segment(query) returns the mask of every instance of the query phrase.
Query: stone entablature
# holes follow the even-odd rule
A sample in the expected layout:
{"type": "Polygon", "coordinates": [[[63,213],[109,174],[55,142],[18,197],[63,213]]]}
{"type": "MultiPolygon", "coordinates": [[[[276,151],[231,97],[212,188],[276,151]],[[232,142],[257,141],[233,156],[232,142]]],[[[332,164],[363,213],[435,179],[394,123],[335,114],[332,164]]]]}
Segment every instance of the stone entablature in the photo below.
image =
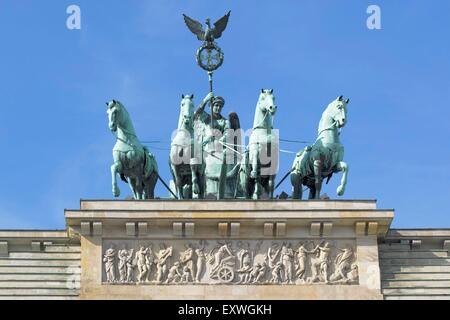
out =
{"type": "Polygon", "coordinates": [[[339,296],[345,299],[382,299],[379,274],[377,239],[385,235],[393,218],[393,210],[377,210],[375,201],[298,201],[286,200],[258,201],[188,201],[150,200],[146,201],[81,201],[80,210],[66,210],[65,214],[69,235],[80,235],[82,252],[81,298],[218,299],[330,299],[339,296]]]}
{"type": "Polygon", "coordinates": [[[0,299],[201,299],[450,299],[450,229],[388,229],[393,216],[393,210],[377,210],[375,201],[200,201],[153,200],[149,201],[81,201],[81,210],[66,210],[67,230],[0,230],[0,299]],[[313,253],[317,245],[325,249],[327,242],[330,248],[329,256],[321,261],[319,248],[313,253]],[[227,254],[224,245],[228,248],[234,258],[227,254]],[[212,273],[216,265],[216,257],[220,267],[212,273]],[[306,254],[300,254],[302,245],[306,254]],[[105,272],[112,266],[114,272],[105,272]]]}
{"type": "Polygon", "coordinates": [[[260,238],[270,238],[274,237],[291,238],[319,237],[324,235],[330,237],[370,235],[382,236],[386,233],[393,218],[393,210],[376,210],[376,201],[297,201],[287,200],[251,201],[198,201],[148,200],[146,201],[81,201],[80,210],[66,210],[65,215],[70,233],[114,238],[118,236],[126,236],[149,238],[170,238],[189,237],[206,239],[223,238],[239,238],[245,235],[260,238]]]}

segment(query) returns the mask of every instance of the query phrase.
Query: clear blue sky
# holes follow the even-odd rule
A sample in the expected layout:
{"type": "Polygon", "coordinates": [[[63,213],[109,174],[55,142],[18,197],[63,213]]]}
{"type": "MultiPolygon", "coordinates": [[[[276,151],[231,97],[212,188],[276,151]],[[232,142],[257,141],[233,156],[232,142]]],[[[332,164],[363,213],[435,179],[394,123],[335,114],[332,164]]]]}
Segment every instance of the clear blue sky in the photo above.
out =
{"type": "MultiPolygon", "coordinates": [[[[225,62],[215,76],[217,92],[226,98],[225,112],[238,111],[243,128],[251,127],[258,92],[261,87],[274,88],[278,103],[278,113],[274,123],[283,138],[313,141],[324,106],[340,94],[350,97],[349,122],[341,134],[351,172],[344,199],[377,199],[379,208],[393,208],[397,211],[393,227],[450,227],[449,201],[450,197],[450,4],[448,0],[420,1],[381,0],[313,1],[234,1],[180,0],[114,1],[86,0],[58,1],[0,0],[0,146],[0,228],[64,228],[63,208],[78,208],[80,199],[112,199],[110,169],[114,139],[108,128],[105,101],[115,98],[122,101],[129,111],[141,140],[168,140],[178,121],[178,110],[181,93],[195,93],[197,104],[208,91],[207,76],[196,65],[194,55],[199,43],[183,24],[182,12],[202,20],[208,16],[215,19],[232,9],[229,26],[219,42],[225,53],[225,62]],[[382,14],[382,30],[368,30],[366,26],[368,4],[379,4],[382,14]],[[68,30],[66,9],[71,3],[81,6],[82,30],[68,30]]],[[[159,163],[161,175],[169,181],[168,151],[151,148],[159,163]]],[[[293,154],[282,154],[280,176],[291,166],[293,154]]],[[[340,175],[334,177],[324,191],[334,198],[340,175]]],[[[284,149],[296,151],[303,145],[283,144],[284,149]]],[[[157,194],[166,197],[167,191],[158,183],[157,194]]],[[[121,182],[123,196],[129,194],[128,187],[121,182]]],[[[291,184],[287,181],[280,189],[289,191],[291,184]]],[[[154,145],[166,149],[168,144],[154,145]]]]}

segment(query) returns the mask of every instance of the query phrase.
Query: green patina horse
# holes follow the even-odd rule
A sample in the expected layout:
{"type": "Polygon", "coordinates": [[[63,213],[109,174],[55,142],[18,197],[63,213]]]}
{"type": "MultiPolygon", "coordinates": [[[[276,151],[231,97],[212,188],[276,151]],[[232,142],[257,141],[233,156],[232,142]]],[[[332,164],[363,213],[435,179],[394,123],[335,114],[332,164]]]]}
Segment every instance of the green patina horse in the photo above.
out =
{"type": "Polygon", "coordinates": [[[154,191],[158,176],[158,168],[154,156],[150,153],[146,147],[142,146],[137,137],[129,115],[124,106],[119,101],[113,100],[106,103],[110,129],[117,139],[113,149],[113,155],[114,163],[111,167],[112,181],[112,192],[115,197],[120,196],[120,190],[117,184],[117,174],[120,174],[121,179],[129,184],[135,199],[150,199],[154,198],[154,191]]]}
{"type": "Polygon", "coordinates": [[[242,158],[239,175],[240,183],[240,188],[244,194],[245,198],[259,199],[264,195],[269,198],[273,198],[275,176],[278,170],[278,135],[276,130],[273,130],[273,118],[276,112],[277,108],[272,90],[266,89],[262,89],[256,106],[252,133],[251,133],[247,149],[242,158]]]}
{"type": "Polygon", "coordinates": [[[180,104],[180,113],[177,131],[171,142],[169,165],[174,181],[178,197],[182,199],[204,198],[205,188],[204,164],[202,160],[201,149],[202,149],[201,142],[197,141],[199,137],[198,132],[195,135],[194,116],[194,101],[193,103],[194,95],[183,95],[180,104]]]}
{"type": "Polygon", "coordinates": [[[344,154],[344,148],[339,139],[340,129],[345,126],[347,119],[347,106],[349,99],[344,100],[341,95],[337,99],[331,102],[323,113],[319,124],[317,141],[311,146],[308,146],[302,151],[297,154],[292,167],[291,180],[293,193],[292,194],[293,199],[302,199],[302,184],[310,188],[309,199],[319,199],[322,185],[323,178],[328,178],[327,183],[333,173],[343,171],[341,182],[337,189],[337,193],[340,197],[344,194],[345,188],[347,182],[348,166],[343,160],[344,154]]]}

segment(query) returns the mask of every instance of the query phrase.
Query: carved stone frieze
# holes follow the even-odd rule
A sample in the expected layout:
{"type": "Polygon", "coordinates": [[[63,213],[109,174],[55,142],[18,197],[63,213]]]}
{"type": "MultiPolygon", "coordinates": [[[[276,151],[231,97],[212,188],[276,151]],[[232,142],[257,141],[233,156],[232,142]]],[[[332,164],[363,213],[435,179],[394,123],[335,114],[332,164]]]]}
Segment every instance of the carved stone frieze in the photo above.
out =
{"type": "Polygon", "coordinates": [[[264,284],[287,285],[318,284],[358,284],[358,271],[354,240],[295,240],[190,240],[103,240],[103,263],[102,282],[106,284],[158,284],[162,285],[183,284],[226,284],[235,285],[264,284]]]}

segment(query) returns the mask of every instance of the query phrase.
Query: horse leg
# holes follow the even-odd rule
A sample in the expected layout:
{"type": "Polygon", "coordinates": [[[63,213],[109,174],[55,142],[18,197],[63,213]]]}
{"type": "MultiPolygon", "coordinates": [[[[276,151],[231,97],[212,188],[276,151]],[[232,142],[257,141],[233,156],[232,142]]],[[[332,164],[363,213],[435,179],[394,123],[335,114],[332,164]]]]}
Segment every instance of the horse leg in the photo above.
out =
{"type": "Polygon", "coordinates": [[[158,177],[154,170],[148,177],[144,187],[144,199],[154,199],[154,192],[155,186],[157,182],[158,177]]]}
{"type": "Polygon", "coordinates": [[[137,199],[142,200],[144,199],[144,188],[143,184],[142,177],[137,177],[135,181],[135,186],[138,199],[137,197],[137,199]]]}
{"type": "Polygon", "coordinates": [[[187,176],[183,177],[182,187],[183,197],[185,199],[192,199],[192,184],[190,184],[188,180],[189,180],[187,176]]]}
{"type": "MultiPolygon", "coordinates": [[[[314,199],[315,195],[316,189],[315,187],[310,187],[309,192],[308,200],[309,199],[314,199]]],[[[301,184],[300,187],[301,189],[301,184]]]]}
{"type": "Polygon", "coordinates": [[[251,171],[250,172],[250,176],[252,179],[256,179],[258,174],[258,168],[259,148],[259,144],[253,144],[250,146],[249,157],[251,159],[249,159],[251,171]]]}
{"type": "Polygon", "coordinates": [[[259,177],[254,179],[254,186],[252,198],[254,200],[258,200],[261,193],[261,184],[260,179],[259,177]]]}
{"type": "Polygon", "coordinates": [[[348,171],[349,169],[347,163],[340,161],[337,165],[337,167],[336,167],[338,171],[343,171],[343,175],[341,179],[341,182],[337,189],[337,194],[338,196],[342,196],[343,195],[345,191],[345,187],[347,182],[348,171]]]}
{"type": "Polygon", "coordinates": [[[253,196],[251,197],[255,200],[259,199],[259,197],[261,193],[261,177],[258,176],[259,160],[258,162],[259,153],[258,155],[259,149],[259,145],[257,144],[253,144],[250,150],[249,156],[251,165],[250,166],[250,177],[254,182],[253,196]]]}
{"type": "Polygon", "coordinates": [[[260,197],[258,198],[263,199],[264,197],[268,197],[270,195],[269,184],[269,180],[270,179],[261,177],[260,180],[261,184],[260,193],[260,197]]]}
{"type": "Polygon", "coordinates": [[[150,177],[150,180],[148,184],[148,190],[147,195],[148,199],[154,199],[155,197],[155,193],[154,193],[157,181],[158,181],[158,172],[154,171],[153,171],[150,177]]]}
{"type": "Polygon", "coordinates": [[[128,177],[125,177],[128,185],[132,193],[133,197],[134,199],[135,197],[135,193],[134,191],[132,178],[128,177]]]}
{"type": "Polygon", "coordinates": [[[251,197],[252,192],[251,190],[250,192],[251,188],[250,178],[245,175],[245,177],[241,185],[241,190],[242,188],[243,195],[245,199],[250,199],[251,197]]]}
{"type": "Polygon", "coordinates": [[[292,173],[291,175],[292,193],[292,199],[302,199],[302,187],[301,182],[302,178],[299,174],[295,173],[292,173]]]}
{"type": "Polygon", "coordinates": [[[274,187],[274,176],[270,176],[268,179],[267,186],[267,188],[269,199],[272,199],[273,197],[274,189],[273,191],[274,187]]]}
{"type": "Polygon", "coordinates": [[[258,198],[259,187],[259,183],[258,183],[257,179],[253,179],[254,183],[254,186],[253,191],[251,197],[253,200],[257,200],[258,198]]]}
{"type": "Polygon", "coordinates": [[[205,183],[206,183],[205,179],[204,172],[202,169],[202,165],[200,164],[196,164],[191,166],[192,178],[192,198],[201,199],[203,199],[205,194],[205,183]]]}
{"type": "MultiPolygon", "coordinates": [[[[179,165],[173,164],[173,163],[171,159],[169,163],[171,171],[173,177],[173,181],[175,186],[175,194],[177,195],[178,199],[182,199],[182,191],[180,188],[180,184],[181,182],[178,170],[177,171],[177,166],[179,165]]],[[[172,159],[172,157],[170,158],[172,159]]]]}
{"type": "Polygon", "coordinates": [[[150,157],[146,152],[145,156],[147,157],[147,161],[149,161],[151,165],[151,167],[148,172],[144,173],[143,182],[143,199],[154,199],[154,191],[158,178],[158,171],[156,162],[153,157],[150,157]]]}
{"type": "Polygon", "coordinates": [[[257,180],[255,179],[249,178],[249,192],[248,199],[252,199],[252,197],[257,187],[257,180]]]}
{"type": "Polygon", "coordinates": [[[115,161],[113,165],[111,166],[112,184],[112,193],[114,197],[119,197],[120,195],[120,190],[117,184],[117,173],[121,172],[122,168],[120,161],[115,161]]]}
{"type": "Polygon", "coordinates": [[[133,196],[133,198],[137,200],[138,198],[138,196],[136,192],[135,185],[135,179],[130,177],[128,177],[126,178],[129,186],[132,192],[133,196]]]}
{"type": "Polygon", "coordinates": [[[193,198],[201,198],[200,195],[200,187],[201,189],[200,182],[198,176],[199,176],[199,172],[198,164],[192,164],[190,165],[191,171],[192,191],[193,194],[192,195],[193,198]]]}
{"type": "Polygon", "coordinates": [[[175,168],[175,180],[176,192],[179,198],[180,199],[184,199],[183,189],[181,183],[181,176],[180,178],[179,174],[175,168]]]}
{"type": "Polygon", "coordinates": [[[247,193],[248,188],[248,184],[246,172],[246,169],[242,164],[240,170],[239,168],[238,177],[238,189],[237,196],[241,196],[245,198],[246,199],[248,198],[247,193]]]}
{"type": "MultiPolygon", "coordinates": [[[[253,200],[258,200],[259,196],[261,193],[261,178],[259,177],[255,177],[257,178],[249,178],[252,180],[253,186],[252,192],[250,195],[253,200]]],[[[253,171],[253,168],[252,169],[253,171]]]]}
{"type": "Polygon", "coordinates": [[[178,170],[177,171],[177,166],[179,166],[172,163],[174,162],[171,161],[169,162],[171,171],[173,177],[173,181],[175,186],[175,194],[177,195],[178,199],[182,199],[182,191],[180,188],[180,184],[181,182],[178,170]]]}
{"type": "Polygon", "coordinates": [[[200,199],[204,199],[206,191],[206,183],[204,171],[200,171],[198,172],[199,178],[198,176],[199,186],[199,193],[198,198],[200,199]]]}
{"type": "Polygon", "coordinates": [[[322,183],[322,161],[320,160],[315,160],[314,162],[314,166],[315,186],[315,199],[320,199],[320,195],[322,183]]]}
{"type": "Polygon", "coordinates": [[[268,184],[268,194],[270,199],[273,199],[274,189],[275,176],[273,175],[269,177],[268,184]]]}

